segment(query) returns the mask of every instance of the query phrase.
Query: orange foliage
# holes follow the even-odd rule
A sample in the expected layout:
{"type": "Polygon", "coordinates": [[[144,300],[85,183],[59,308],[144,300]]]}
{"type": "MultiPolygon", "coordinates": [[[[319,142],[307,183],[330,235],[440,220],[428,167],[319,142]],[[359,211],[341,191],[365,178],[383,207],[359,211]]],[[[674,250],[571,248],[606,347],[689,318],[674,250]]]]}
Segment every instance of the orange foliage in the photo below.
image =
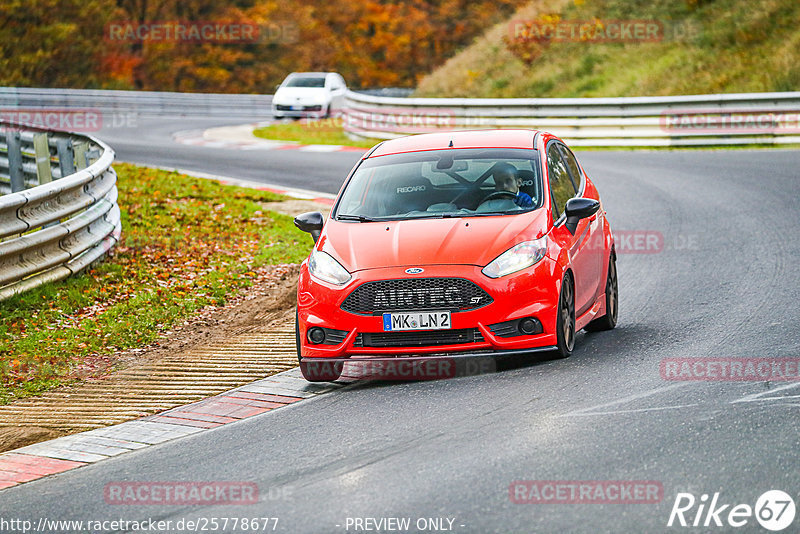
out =
{"type": "Polygon", "coordinates": [[[12,15],[44,37],[31,41],[23,24],[0,29],[0,41],[11,43],[24,39],[27,46],[38,50],[19,50],[18,46],[3,47],[0,74],[1,85],[86,86],[208,92],[270,92],[290,71],[329,70],[341,72],[351,87],[411,86],[492,25],[508,16],[526,0],[411,0],[407,1],[297,0],[291,2],[224,0],[25,0],[12,15]],[[230,42],[219,40],[156,39],[110,38],[110,23],[132,28],[161,23],[205,23],[209,22],[258,28],[258,37],[230,42]],[[90,60],[78,63],[64,60],[67,43],[74,50],[88,51],[90,60]],[[73,21],[78,31],[69,33],[56,25],[61,20],[73,21]],[[48,77],[40,77],[43,72],[54,73],[48,77]]]}

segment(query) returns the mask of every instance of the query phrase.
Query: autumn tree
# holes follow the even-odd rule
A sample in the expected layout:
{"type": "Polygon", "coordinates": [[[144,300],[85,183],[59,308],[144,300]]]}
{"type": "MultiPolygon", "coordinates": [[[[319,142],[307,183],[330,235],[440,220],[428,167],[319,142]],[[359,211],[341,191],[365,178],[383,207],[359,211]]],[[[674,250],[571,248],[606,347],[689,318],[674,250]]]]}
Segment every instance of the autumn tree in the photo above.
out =
{"type": "Polygon", "coordinates": [[[0,84],[57,87],[123,87],[140,89],[209,92],[270,92],[289,72],[315,70],[341,72],[352,87],[402,86],[413,87],[418,80],[492,25],[508,16],[524,0],[417,0],[403,1],[298,0],[290,2],[246,0],[15,0],[7,0],[0,17],[0,84]],[[262,29],[259,38],[234,42],[211,40],[114,38],[109,30],[109,23],[135,27],[145,24],[180,22],[250,24],[262,29]]]}

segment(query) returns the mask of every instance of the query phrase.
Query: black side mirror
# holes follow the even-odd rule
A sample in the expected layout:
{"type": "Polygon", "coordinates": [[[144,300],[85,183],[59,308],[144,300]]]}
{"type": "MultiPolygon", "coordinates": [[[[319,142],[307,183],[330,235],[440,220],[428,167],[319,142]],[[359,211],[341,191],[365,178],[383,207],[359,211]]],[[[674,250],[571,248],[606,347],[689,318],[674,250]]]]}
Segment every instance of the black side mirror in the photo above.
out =
{"type": "Polygon", "coordinates": [[[295,226],[302,231],[310,233],[315,243],[316,243],[320,236],[323,227],[324,221],[322,214],[319,212],[308,212],[297,216],[294,220],[295,226]]]}
{"type": "Polygon", "coordinates": [[[597,200],[586,198],[573,198],[568,200],[565,207],[565,211],[567,218],[565,225],[570,232],[574,234],[576,230],[579,220],[593,215],[600,209],[600,204],[597,200]]]}

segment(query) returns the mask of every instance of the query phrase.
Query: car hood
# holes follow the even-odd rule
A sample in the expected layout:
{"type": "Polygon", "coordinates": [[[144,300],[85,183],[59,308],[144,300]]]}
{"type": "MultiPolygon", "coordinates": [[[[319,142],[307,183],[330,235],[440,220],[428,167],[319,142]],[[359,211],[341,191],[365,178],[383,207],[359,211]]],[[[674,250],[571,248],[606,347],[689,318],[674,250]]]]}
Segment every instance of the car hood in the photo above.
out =
{"type": "Polygon", "coordinates": [[[503,252],[522,241],[536,239],[544,234],[547,221],[545,209],[539,209],[532,212],[514,215],[376,222],[342,222],[329,219],[320,238],[319,249],[332,255],[350,272],[368,269],[403,266],[454,264],[485,266],[503,252]]]}
{"type": "Polygon", "coordinates": [[[319,101],[324,100],[326,93],[324,88],[291,87],[289,88],[282,88],[278,89],[273,97],[273,101],[291,103],[298,101],[304,102],[309,101],[319,101]]]}

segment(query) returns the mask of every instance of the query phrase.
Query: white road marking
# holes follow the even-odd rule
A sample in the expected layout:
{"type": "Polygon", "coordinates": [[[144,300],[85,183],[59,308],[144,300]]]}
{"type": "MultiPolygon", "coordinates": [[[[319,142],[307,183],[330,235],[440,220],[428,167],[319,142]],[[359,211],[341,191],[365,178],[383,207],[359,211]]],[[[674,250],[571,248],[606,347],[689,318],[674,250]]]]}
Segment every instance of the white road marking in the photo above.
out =
{"type": "Polygon", "coordinates": [[[789,389],[800,387],[800,383],[790,383],[792,384],[787,384],[764,391],[747,395],[731,402],[732,403],[752,402],[789,399],[796,398],[800,398],[800,395],[781,396],[773,397],[764,397],[764,395],[770,394],[789,389]]]}
{"type": "MultiPolygon", "coordinates": [[[[617,400],[577,410],[563,414],[557,417],[563,417],[585,415],[603,415],[617,413],[624,413],[629,410],[624,410],[617,412],[612,411],[608,412],[593,412],[595,410],[629,402],[644,398],[664,392],[686,386],[689,383],[687,382],[673,384],[663,387],[627,396],[617,400]]],[[[664,409],[672,409],[676,407],[664,407],[664,409]]],[[[646,410],[653,410],[658,408],[649,408],[646,410]]]]}
{"type": "MultiPolygon", "coordinates": [[[[700,406],[699,403],[680,405],[657,406],[653,407],[617,410],[599,411],[600,409],[631,402],[691,384],[691,382],[683,382],[631,395],[609,402],[577,410],[556,416],[565,417],[600,416],[634,413],[640,413],[688,408],[700,406]]],[[[751,394],[729,402],[731,404],[749,402],[772,401],[780,401],[800,398],[800,395],[766,396],[782,391],[800,387],[800,383],[792,383],[778,386],[768,390],[751,394]]],[[[799,404],[787,403],[788,406],[795,406],[799,404]]]]}
{"type": "Polygon", "coordinates": [[[694,404],[668,406],[649,408],[634,409],[614,411],[582,413],[574,412],[563,415],[559,417],[572,416],[578,417],[585,416],[606,415],[610,415],[656,411],[687,408],[700,406],[701,405],[696,403],[694,404]]]}

